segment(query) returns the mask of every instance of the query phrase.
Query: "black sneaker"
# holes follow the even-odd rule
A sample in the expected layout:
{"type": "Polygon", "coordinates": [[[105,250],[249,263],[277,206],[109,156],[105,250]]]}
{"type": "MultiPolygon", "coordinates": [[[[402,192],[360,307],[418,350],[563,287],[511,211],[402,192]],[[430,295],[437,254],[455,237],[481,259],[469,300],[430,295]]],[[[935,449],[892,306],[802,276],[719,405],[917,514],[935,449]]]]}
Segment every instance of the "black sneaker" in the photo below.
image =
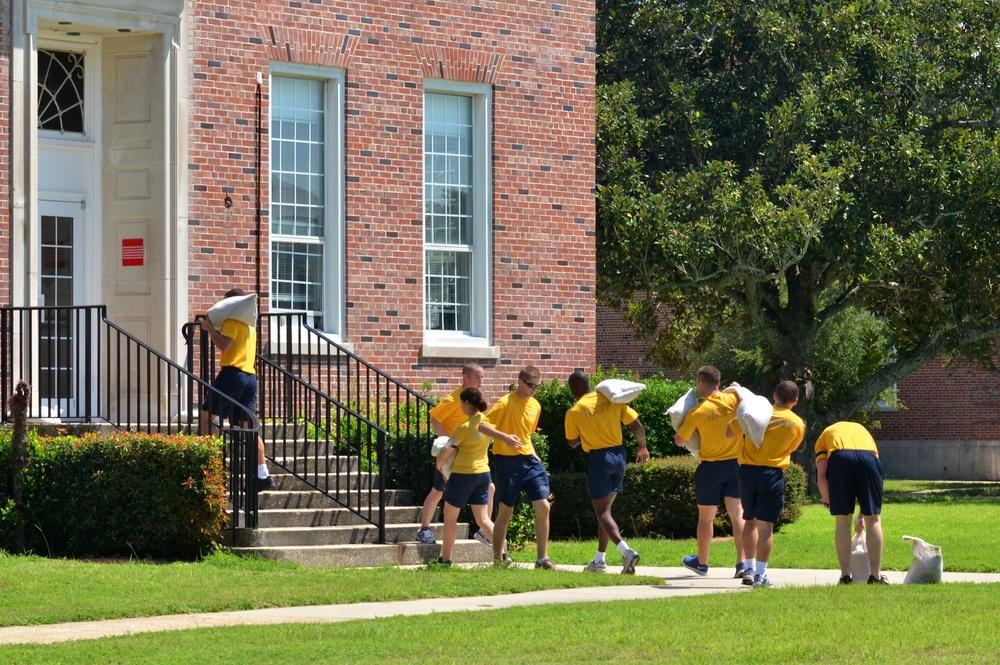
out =
{"type": "Polygon", "coordinates": [[[867,585],[888,585],[890,584],[887,578],[883,574],[876,578],[874,575],[870,575],[867,581],[867,585]]]}
{"type": "Polygon", "coordinates": [[[445,560],[439,556],[434,562],[436,565],[449,567],[453,565],[452,560],[445,560]]]}
{"type": "Polygon", "coordinates": [[[268,476],[265,478],[257,478],[256,483],[256,491],[259,492],[274,489],[275,485],[272,476],[268,476]]]}
{"type": "Polygon", "coordinates": [[[838,585],[851,585],[853,582],[851,575],[844,575],[838,580],[838,585]]]}

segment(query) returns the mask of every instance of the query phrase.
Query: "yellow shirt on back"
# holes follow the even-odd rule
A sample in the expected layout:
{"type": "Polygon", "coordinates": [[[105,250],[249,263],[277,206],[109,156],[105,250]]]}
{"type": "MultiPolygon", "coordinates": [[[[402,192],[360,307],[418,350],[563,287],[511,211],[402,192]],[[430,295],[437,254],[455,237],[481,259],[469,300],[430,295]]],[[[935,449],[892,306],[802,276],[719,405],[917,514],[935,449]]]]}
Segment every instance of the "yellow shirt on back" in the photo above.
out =
{"type": "Polygon", "coordinates": [[[222,335],[234,340],[228,349],[221,354],[220,361],[221,367],[233,366],[248,374],[255,374],[256,336],[256,330],[245,323],[232,319],[227,319],[223,324],[221,331],[222,335]]]}
{"type": "Polygon", "coordinates": [[[735,459],[739,456],[740,442],[736,437],[730,438],[726,436],[726,428],[735,417],[736,409],[739,403],[739,397],[735,393],[717,392],[707,398],[689,412],[677,433],[682,439],[689,440],[697,430],[700,435],[700,448],[699,455],[702,461],[721,461],[735,459]]]}
{"type": "Polygon", "coordinates": [[[779,468],[785,470],[790,463],[790,456],[800,445],[804,437],[805,428],[802,419],[790,409],[774,407],[771,419],[765,432],[762,444],[759,450],[750,438],[745,436],[737,420],[732,421],[731,428],[736,434],[736,438],[743,441],[739,456],[739,464],[779,468]]]}
{"type": "Polygon", "coordinates": [[[584,451],[588,451],[619,446],[622,442],[621,424],[627,425],[638,419],[638,414],[626,404],[615,404],[597,392],[591,392],[582,396],[567,412],[565,418],[566,440],[579,438],[584,451]]]}
{"type": "Polygon", "coordinates": [[[441,423],[447,436],[451,436],[455,429],[469,418],[462,410],[460,396],[463,388],[459,387],[454,390],[437,405],[430,410],[431,417],[441,423]]]}
{"type": "Polygon", "coordinates": [[[494,455],[514,456],[519,455],[535,455],[530,435],[536,430],[540,416],[541,406],[533,396],[525,400],[518,396],[516,392],[511,392],[499,399],[486,415],[485,420],[491,425],[502,432],[518,436],[524,447],[519,450],[515,450],[502,441],[494,439],[493,450],[494,455]]]}

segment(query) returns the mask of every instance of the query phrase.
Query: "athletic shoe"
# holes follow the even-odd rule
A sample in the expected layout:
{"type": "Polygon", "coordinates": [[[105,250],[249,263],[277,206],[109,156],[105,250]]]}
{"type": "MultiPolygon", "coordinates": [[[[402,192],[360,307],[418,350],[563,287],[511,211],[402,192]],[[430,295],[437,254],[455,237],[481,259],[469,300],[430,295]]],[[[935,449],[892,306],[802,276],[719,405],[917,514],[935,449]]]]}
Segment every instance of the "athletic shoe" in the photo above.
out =
{"type": "Polygon", "coordinates": [[[433,563],[440,566],[444,566],[449,567],[453,565],[453,562],[450,560],[445,560],[439,556],[433,563]]]}
{"type": "Polygon", "coordinates": [[[585,566],[584,569],[585,572],[601,573],[605,573],[607,569],[606,561],[598,561],[594,559],[585,566]]]}
{"type": "Polygon", "coordinates": [[[502,560],[505,565],[513,565],[513,561],[511,557],[506,553],[508,552],[503,552],[501,556],[502,556],[502,560]]]}
{"type": "Polygon", "coordinates": [[[742,577],[742,585],[747,586],[754,586],[754,578],[755,576],[753,571],[748,569],[742,577]]]}
{"type": "Polygon", "coordinates": [[[535,568],[538,569],[556,570],[557,566],[547,557],[535,563],[535,568]]]}
{"type": "Polygon", "coordinates": [[[433,544],[436,542],[432,531],[429,528],[423,527],[418,530],[416,537],[417,541],[423,544],[433,544]]]}
{"type": "MultiPolygon", "coordinates": [[[[739,562],[736,566],[736,571],[733,579],[741,579],[747,574],[748,570],[747,566],[745,562],[739,562]]],[[[750,574],[754,573],[751,569],[750,574]]]]}
{"type": "Polygon", "coordinates": [[[270,475],[265,478],[257,478],[256,485],[256,491],[258,492],[270,490],[274,489],[275,485],[273,478],[270,475]]]}
{"type": "Polygon", "coordinates": [[[849,585],[853,584],[852,576],[848,575],[844,575],[838,580],[838,585],[849,585]]]}
{"type": "Polygon", "coordinates": [[[638,553],[631,549],[628,549],[623,555],[623,567],[622,574],[627,575],[635,575],[635,568],[641,558],[638,553]]]}
{"type": "Polygon", "coordinates": [[[773,583],[770,580],[766,575],[755,575],[753,583],[753,588],[769,588],[773,587],[773,583]]]}
{"type": "Polygon", "coordinates": [[[707,575],[709,568],[708,564],[700,564],[697,555],[690,555],[683,558],[682,562],[685,567],[699,575],[703,576],[707,575]]]}
{"type": "Polygon", "coordinates": [[[874,575],[870,575],[867,581],[867,585],[888,585],[890,584],[887,578],[883,574],[876,578],[874,575]]]}
{"type": "Polygon", "coordinates": [[[480,529],[472,536],[475,540],[487,546],[491,547],[491,542],[482,529],[480,529]]]}

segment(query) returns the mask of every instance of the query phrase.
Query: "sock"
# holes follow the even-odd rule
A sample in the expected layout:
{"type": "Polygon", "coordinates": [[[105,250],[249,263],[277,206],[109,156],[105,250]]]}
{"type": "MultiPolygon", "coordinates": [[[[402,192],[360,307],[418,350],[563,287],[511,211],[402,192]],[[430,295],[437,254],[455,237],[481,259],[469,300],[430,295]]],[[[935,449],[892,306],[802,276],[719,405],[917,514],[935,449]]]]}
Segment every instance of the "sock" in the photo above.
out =
{"type": "Polygon", "coordinates": [[[605,552],[601,551],[598,551],[594,557],[594,561],[599,562],[597,563],[605,562],[605,552]]]}
{"type": "Polygon", "coordinates": [[[755,574],[757,576],[761,576],[761,577],[765,575],[768,564],[768,562],[762,561],[758,561],[756,565],[755,574]]]}
{"type": "Polygon", "coordinates": [[[617,544],[617,548],[623,556],[629,549],[627,543],[623,539],[617,544]]]}
{"type": "Polygon", "coordinates": [[[751,572],[755,571],[756,562],[755,558],[748,558],[745,563],[747,572],[751,572]]]}
{"type": "Polygon", "coordinates": [[[266,464],[259,464],[257,467],[258,478],[263,479],[268,477],[269,473],[266,464]]]}

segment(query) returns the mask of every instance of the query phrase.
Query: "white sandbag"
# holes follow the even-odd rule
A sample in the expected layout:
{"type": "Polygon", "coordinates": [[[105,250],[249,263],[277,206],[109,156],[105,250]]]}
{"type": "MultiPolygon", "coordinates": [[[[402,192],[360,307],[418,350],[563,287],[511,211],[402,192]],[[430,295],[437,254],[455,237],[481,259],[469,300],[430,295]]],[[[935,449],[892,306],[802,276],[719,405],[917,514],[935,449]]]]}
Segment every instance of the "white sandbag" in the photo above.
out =
{"type": "Polygon", "coordinates": [[[905,535],[901,539],[913,542],[912,549],[914,558],[904,580],[904,584],[918,584],[941,583],[943,570],[943,560],[941,547],[932,545],[919,538],[905,535]]]}
{"type": "Polygon", "coordinates": [[[434,457],[438,457],[442,451],[450,447],[451,445],[451,439],[447,436],[437,436],[431,444],[430,454],[434,457]]]}
{"type": "Polygon", "coordinates": [[[759,450],[763,442],[763,438],[772,417],[773,407],[769,400],[764,397],[757,395],[745,387],[739,386],[734,388],[740,399],[740,403],[737,408],[736,416],[740,426],[744,433],[759,450]]]}
{"type": "Polygon", "coordinates": [[[456,450],[456,452],[450,455],[439,467],[439,469],[446,481],[449,479],[452,472],[455,460],[458,454],[456,450]]]}
{"type": "Polygon", "coordinates": [[[603,395],[610,401],[617,404],[626,404],[630,402],[646,387],[645,384],[619,379],[607,379],[602,381],[595,387],[595,391],[603,395]]]}
{"type": "Polygon", "coordinates": [[[871,574],[866,541],[866,533],[863,529],[853,536],[851,544],[851,573],[853,584],[867,584],[868,579],[871,574]]]}
{"type": "Polygon", "coordinates": [[[206,315],[214,326],[220,329],[226,320],[233,319],[242,322],[249,326],[255,326],[257,321],[257,294],[252,293],[246,295],[227,298],[215,304],[207,311],[206,315]]]}
{"type": "MultiPolygon", "coordinates": [[[[666,412],[670,419],[675,432],[680,429],[688,412],[698,405],[698,396],[695,389],[690,389],[687,393],[678,399],[666,412]]],[[[695,456],[700,449],[700,434],[696,431],[684,446],[695,456]]]]}

